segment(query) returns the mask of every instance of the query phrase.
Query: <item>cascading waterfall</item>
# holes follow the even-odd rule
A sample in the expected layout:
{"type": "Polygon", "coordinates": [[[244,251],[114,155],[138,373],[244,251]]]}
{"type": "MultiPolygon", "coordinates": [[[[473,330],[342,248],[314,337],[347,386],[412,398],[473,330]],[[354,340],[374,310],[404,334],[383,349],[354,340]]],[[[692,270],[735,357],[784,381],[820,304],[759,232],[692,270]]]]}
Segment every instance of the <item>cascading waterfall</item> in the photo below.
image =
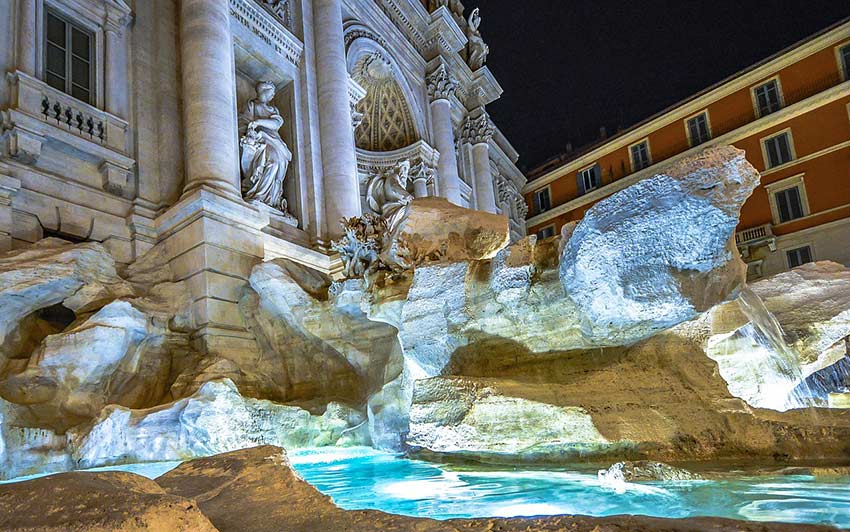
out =
{"type": "Polygon", "coordinates": [[[762,374],[773,376],[773,380],[765,383],[765,389],[771,395],[775,394],[777,409],[784,410],[795,408],[804,408],[812,406],[812,396],[801,370],[801,361],[799,353],[785,341],[785,334],[781,325],[773,314],[769,311],[760,297],[746,286],[741,292],[738,301],[740,308],[750,321],[749,326],[742,328],[739,333],[764,349],[771,355],[766,362],[774,366],[762,374]]]}

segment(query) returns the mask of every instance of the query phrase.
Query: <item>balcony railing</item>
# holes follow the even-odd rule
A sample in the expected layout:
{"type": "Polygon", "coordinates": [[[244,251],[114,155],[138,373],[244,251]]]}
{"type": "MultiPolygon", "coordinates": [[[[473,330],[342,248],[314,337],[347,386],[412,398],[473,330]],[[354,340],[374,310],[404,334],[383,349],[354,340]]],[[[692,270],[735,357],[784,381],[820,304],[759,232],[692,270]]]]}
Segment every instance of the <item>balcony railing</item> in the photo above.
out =
{"type": "Polygon", "coordinates": [[[735,236],[736,244],[740,246],[750,244],[754,242],[766,240],[774,237],[771,224],[765,224],[757,227],[750,228],[737,232],[735,236]]]}

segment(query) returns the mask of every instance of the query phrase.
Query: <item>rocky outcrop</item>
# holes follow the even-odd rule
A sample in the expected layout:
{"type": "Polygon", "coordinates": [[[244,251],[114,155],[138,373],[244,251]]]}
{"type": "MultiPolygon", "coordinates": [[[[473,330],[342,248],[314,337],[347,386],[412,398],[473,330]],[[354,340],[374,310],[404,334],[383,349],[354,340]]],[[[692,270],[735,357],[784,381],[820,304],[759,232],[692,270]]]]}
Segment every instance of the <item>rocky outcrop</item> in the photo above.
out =
{"type": "Polygon", "coordinates": [[[206,382],[192,397],[146,410],[132,410],[118,406],[106,407],[90,428],[74,429],[69,433],[74,462],[84,468],[112,464],[191,459],[264,444],[293,448],[332,445],[363,445],[369,442],[363,414],[342,404],[329,403],[322,415],[313,415],[303,408],[243,397],[231,380],[206,382]]]}
{"type": "Polygon", "coordinates": [[[27,249],[12,251],[0,257],[0,307],[3,311],[0,320],[0,376],[8,359],[26,359],[30,353],[22,347],[37,345],[46,335],[58,331],[56,326],[51,327],[50,316],[37,316],[38,311],[59,305],[74,319],[74,313],[85,313],[96,309],[115,298],[132,295],[132,287],[117,275],[114,260],[102,245],[96,243],[73,245],[61,240],[51,238],[43,240],[27,249]]]}
{"type": "Polygon", "coordinates": [[[667,168],[663,172],[616,193],[591,207],[576,228],[565,247],[560,263],[561,280],[568,295],[577,305],[582,328],[586,335],[606,345],[627,345],[697,316],[715,305],[726,301],[745,284],[746,268],[740,259],[732,239],[742,206],[759,182],[759,173],[746,161],[744,151],[729,147],[716,147],[667,168]]]}
{"type": "Polygon", "coordinates": [[[615,463],[606,470],[600,471],[600,477],[611,479],[616,478],[626,482],[676,481],[689,480],[700,480],[704,478],[700,475],[681,468],[658,462],[648,461],[627,461],[615,463]]]}
{"type": "Polygon", "coordinates": [[[127,532],[150,531],[189,532],[214,532],[218,530],[200,510],[194,501],[168,493],[154,481],[135,474],[120,472],[102,472],[98,473],[68,473],[5,486],[0,491],[0,529],[7,531],[50,532],[127,532]]]}
{"type": "Polygon", "coordinates": [[[434,378],[416,381],[410,415],[410,430],[406,443],[416,451],[484,458],[506,455],[512,458],[540,460],[555,457],[563,460],[593,451],[599,452],[611,445],[597,430],[588,412],[580,407],[564,407],[501,393],[500,388],[512,389],[524,385],[502,380],[491,384],[485,379],[434,378]]]}
{"type": "Polygon", "coordinates": [[[372,510],[344,511],[298,476],[289,464],[285,452],[280,448],[263,446],[187,462],[153,481],[129,473],[69,473],[7,486],[0,493],[0,526],[5,530],[57,532],[62,531],[141,530],[249,532],[278,532],[284,527],[287,532],[339,531],[356,532],[388,531],[449,532],[482,532],[496,530],[507,532],[538,531],[611,532],[627,530],[631,532],[752,532],[769,530],[779,532],[825,532],[834,528],[822,526],[772,523],[750,523],[717,518],[666,519],[637,516],[618,516],[599,518],[576,516],[434,520],[394,515],[372,510]]]}

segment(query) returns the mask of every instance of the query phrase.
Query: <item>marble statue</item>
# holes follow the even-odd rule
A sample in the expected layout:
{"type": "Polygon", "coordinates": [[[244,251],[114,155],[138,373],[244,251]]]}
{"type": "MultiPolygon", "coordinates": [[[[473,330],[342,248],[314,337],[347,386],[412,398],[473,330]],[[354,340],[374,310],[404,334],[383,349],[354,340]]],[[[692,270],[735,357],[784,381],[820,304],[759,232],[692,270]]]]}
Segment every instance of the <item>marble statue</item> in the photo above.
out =
{"type": "Polygon", "coordinates": [[[414,196],[406,189],[411,167],[409,160],[402,162],[386,171],[373,176],[367,185],[366,198],[370,208],[377,213],[381,214],[387,221],[390,232],[394,231],[403,219],[414,196]]]}
{"type": "Polygon", "coordinates": [[[443,6],[447,7],[452,13],[457,14],[462,14],[464,9],[463,3],[459,0],[429,0],[429,11],[432,12],[443,6]]]}
{"type": "Polygon", "coordinates": [[[479,29],[481,21],[479,8],[475,8],[469,16],[466,32],[468,41],[468,58],[467,62],[472,70],[477,70],[484,66],[490,49],[481,36],[479,29]]]}
{"type": "Polygon", "coordinates": [[[240,146],[241,150],[242,194],[245,201],[258,201],[280,211],[287,217],[291,217],[287,211],[287,202],[284,196],[284,182],[288,166],[292,158],[291,152],[279,133],[284,121],[279,111],[271,102],[275,95],[275,86],[269,82],[261,81],[256,84],[257,97],[249,101],[239,118],[240,146]]]}
{"type": "Polygon", "coordinates": [[[363,278],[368,281],[369,276],[383,266],[380,257],[381,250],[389,232],[386,218],[370,213],[366,213],[361,217],[344,218],[340,222],[344,232],[343,238],[339,241],[332,241],[332,250],[339,252],[343,262],[343,274],[346,279],[363,278]]]}

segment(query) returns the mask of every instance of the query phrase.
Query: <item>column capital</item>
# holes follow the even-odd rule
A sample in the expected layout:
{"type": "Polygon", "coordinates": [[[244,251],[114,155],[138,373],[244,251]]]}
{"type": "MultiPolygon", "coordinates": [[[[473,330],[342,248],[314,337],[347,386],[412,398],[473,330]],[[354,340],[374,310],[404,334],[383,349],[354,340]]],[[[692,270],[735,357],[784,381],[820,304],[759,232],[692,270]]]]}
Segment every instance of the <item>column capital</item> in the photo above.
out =
{"type": "Polygon", "coordinates": [[[433,72],[426,77],[427,86],[429,99],[431,102],[442,99],[450,99],[455,93],[459,84],[449,73],[445,65],[441,63],[433,72]]]}
{"type": "Polygon", "coordinates": [[[472,145],[489,143],[495,133],[495,129],[491,123],[489,116],[484,110],[480,108],[477,114],[468,116],[463,128],[463,137],[464,141],[472,145]]]}

